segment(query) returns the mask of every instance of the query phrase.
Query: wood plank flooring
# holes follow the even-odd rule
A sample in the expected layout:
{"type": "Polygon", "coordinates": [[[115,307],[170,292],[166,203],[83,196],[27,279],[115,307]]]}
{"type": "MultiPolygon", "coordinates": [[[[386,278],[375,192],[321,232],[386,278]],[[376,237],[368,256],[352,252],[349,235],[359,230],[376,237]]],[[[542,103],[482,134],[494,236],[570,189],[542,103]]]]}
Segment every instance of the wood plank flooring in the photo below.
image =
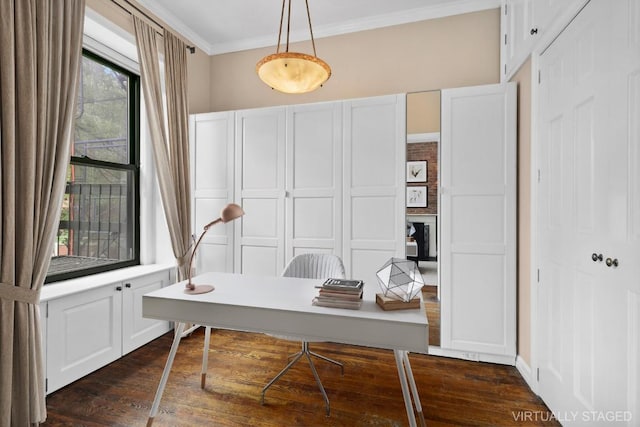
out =
{"type": "MultiPolygon", "coordinates": [[[[154,426],[403,426],[408,425],[392,351],[329,343],[311,344],[313,350],[344,363],[344,377],[336,366],[320,361],[315,363],[331,403],[331,415],[326,418],[323,400],[307,364],[299,363],[267,391],[264,407],[260,403],[261,388],[285,366],[287,355],[298,351],[299,343],[283,341],[261,334],[214,330],[209,355],[209,373],[205,390],[200,388],[200,369],[203,335],[201,328],[181,343],[154,426]]],[[[548,409],[529,389],[514,367],[488,364],[415,354],[411,354],[410,359],[428,426],[480,426],[559,425],[540,421],[549,417],[548,409]],[[530,414],[537,423],[515,421],[519,414],[530,414]]],[[[171,345],[172,333],[168,333],[158,339],[84,378],[48,396],[47,401],[48,419],[44,426],[144,426],[171,345]]]]}

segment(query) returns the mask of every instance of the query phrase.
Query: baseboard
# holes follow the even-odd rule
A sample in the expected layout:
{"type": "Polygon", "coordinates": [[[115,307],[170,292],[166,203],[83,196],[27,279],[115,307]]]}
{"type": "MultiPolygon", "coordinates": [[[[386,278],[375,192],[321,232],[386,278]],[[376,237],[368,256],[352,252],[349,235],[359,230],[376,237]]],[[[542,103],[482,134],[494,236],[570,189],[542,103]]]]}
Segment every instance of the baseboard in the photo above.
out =
{"type": "Polygon", "coordinates": [[[429,355],[455,358],[465,360],[491,363],[514,366],[515,364],[515,360],[513,356],[478,353],[472,353],[458,350],[446,349],[435,346],[429,346],[429,355]]]}
{"type": "Polygon", "coordinates": [[[527,384],[534,393],[538,394],[537,391],[538,387],[537,380],[532,371],[529,365],[518,355],[516,358],[516,367],[519,372],[527,384]]]}

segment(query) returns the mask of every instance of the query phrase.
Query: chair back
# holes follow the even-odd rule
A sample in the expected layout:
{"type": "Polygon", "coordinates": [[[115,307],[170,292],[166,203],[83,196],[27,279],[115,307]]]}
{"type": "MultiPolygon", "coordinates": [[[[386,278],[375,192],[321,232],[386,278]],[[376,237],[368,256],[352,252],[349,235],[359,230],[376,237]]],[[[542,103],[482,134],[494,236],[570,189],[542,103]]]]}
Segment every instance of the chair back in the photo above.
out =
{"type": "Polygon", "coordinates": [[[282,273],[282,277],[292,277],[318,279],[335,278],[346,278],[345,269],[341,258],[335,255],[331,254],[306,253],[293,257],[282,273]]]}

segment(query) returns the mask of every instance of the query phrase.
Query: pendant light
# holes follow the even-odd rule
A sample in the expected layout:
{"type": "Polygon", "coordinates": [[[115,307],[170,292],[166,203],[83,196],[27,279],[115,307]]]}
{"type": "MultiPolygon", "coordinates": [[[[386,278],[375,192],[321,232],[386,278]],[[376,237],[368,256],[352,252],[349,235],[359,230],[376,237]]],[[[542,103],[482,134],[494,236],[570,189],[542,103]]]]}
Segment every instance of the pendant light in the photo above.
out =
{"type": "Polygon", "coordinates": [[[294,52],[289,52],[289,39],[291,15],[291,0],[283,0],[277,48],[276,53],[264,57],[256,65],[257,74],[263,82],[272,88],[281,92],[295,94],[310,92],[321,86],[331,75],[331,70],[328,64],[316,56],[316,52],[308,4],[308,0],[305,0],[310,33],[313,50],[313,55],[294,52]],[[284,52],[280,52],[280,46],[285,9],[285,5],[288,1],[286,45],[284,52]]]}

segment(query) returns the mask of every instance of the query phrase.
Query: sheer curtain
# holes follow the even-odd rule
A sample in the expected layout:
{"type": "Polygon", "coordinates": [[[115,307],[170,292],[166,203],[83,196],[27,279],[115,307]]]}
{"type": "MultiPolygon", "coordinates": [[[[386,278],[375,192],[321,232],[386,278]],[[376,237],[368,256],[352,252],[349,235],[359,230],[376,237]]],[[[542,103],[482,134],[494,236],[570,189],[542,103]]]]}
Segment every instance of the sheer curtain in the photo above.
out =
{"type": "Polygon", "coordinates": [[[39,294],[47,273],[63,199],[79,79],[85,0],[48,1],[34,0],[4,1],[0,3],[0,272],[0,426],[34,426],[46,419],[44,376],[39,315],[39,294]]]}
{"type": "Polygon", "coordinates": [[[164,31],[165,68],[169,138],[165,132],[160,70],[156,30],[140,18],[133,16],[141,74],[141,82],[145,100],[154,156],[162,201],[171,239],[173,252],[177,262],[178,280],[187,279],[188,265],[191,242],[191,225],[189,164],[187,83],[186,46],[182,41],[168,31],[164,31]]]}

